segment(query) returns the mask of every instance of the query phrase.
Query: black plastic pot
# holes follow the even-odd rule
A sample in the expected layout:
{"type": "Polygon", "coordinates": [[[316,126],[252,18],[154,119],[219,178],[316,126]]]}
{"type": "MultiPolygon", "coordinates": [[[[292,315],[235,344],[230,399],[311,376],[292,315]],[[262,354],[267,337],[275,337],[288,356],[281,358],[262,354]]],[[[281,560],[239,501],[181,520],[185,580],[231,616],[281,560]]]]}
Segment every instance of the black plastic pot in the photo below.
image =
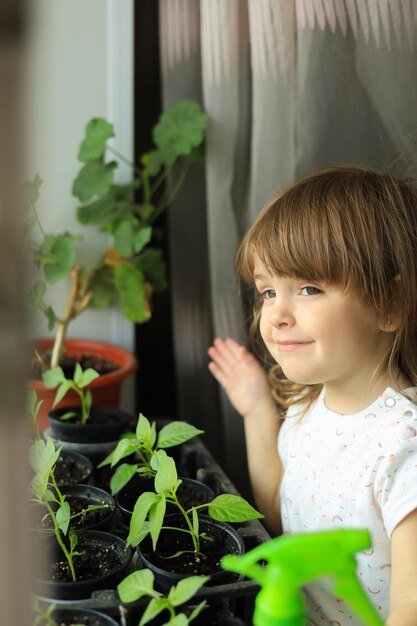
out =
{"type": "MultiPolygon", "coordinates": [[[[87,513],[85,517],[80,516],[73,521],[72,525],[77,532],[83,530],[108,530],[116,509],[116,505],[112,496],[105,491],[95,486],[79,484],[80,485],[62,485],[60,488],[61,493],[66,497],[71,509],[71,515],[80,511],[90,505],[108,505],[108,508],[87,513]]],[[[33,530],[49,534],[53,532],[52,524],[45,528],[41,528],[41,518],[45,515],[46,511],[45,507],[38,505],[32,505],[31,509],[32,523],[33,530]]]]}
{"type": "Polygon", "coordinates": [[[48,421],[50,425],[52,438],[57,440],[84,444],[84,443],[115,442],[127,429],[131,420],[131,416],[127,413],[123,411],[115,409],[103,407],[92,407],[90,416],[86,424],[83,425],[79,423],[79,418],[71,418],[62,422],[59,417],[66,413],[72,411],[79,415],[80,407],[66,407],[68,408],[55,409],[48,414],[48,421]]]}
{"type": "MultiPolygon", "coordinates": [[[[210,575],[210,580],[206,585],[213,586],[236,580],[240,577],[236,574],[223,570],[217,561],[213,564],[205,562],[204,557],[199,557],[199,562],[192,571],[185,569],[181,571],[182,563],[177,571],[173,571],[181,557],[166,558],[176,552],[175,539],[185,537],[184,532],[173,530],[162,530],[154,553],[151,540],[149,534],[136,549],[143,566],[151,569],[155,577],[155,588],[162,592],[168,592],[172,585],[176,585],[180,580],[191,575],[210,575]],[[164,550],[161,546],[165,541],[168,548],[167,554],[163,554],[164,550]]],[[[230,525],[213,519],[208,516],[199,515],[200,533],[205,532],[209,537],[216,538],[216,542],[206,541],[206,556],[211,558],[218,544],[221,540],[221,556],[228,554],[242,555],[245,551],[245,545],[239,533],[230,525]]],[[[164,527],[169,526],[177,528],[187,528],[182,515],[167,515],[164,520],[164,527]]],[[[191,537],[189,541],[192,550],[191,537]]],[[[187,561],[192,560],[187,555],[187,561]]],[[[183,566],[188,568],[188,562],[183,566]]]]}
{"type": "MultiPolygon", "coordinates": [[[[139,479],[131,481],[115,496],[116,503],[122,514],[124,523],[129,525],[135,504],[139,496],[146,491],[154,491],[154,478],[149,479],[139,479]]],[[[177,496],[181,505],[187,509],[193,506],[203,504],[212,500],[215,495],[213,490],[207,485],[200,481],[194,479],[184,478],[182,483],[177,491],[177,496]]],[[[178,509],[173,505],[167,503],[167,513],[176,513],[178,509]]]]}
{"type": "MultiPolygon", "coordinates": [[[[43,600],[47,601],[51,599],[74,600],[90,597],[95,590],[116,588],[118,584],[125,576],[133,554],[130,548],[126,549],[124,540],[112,534],[94,530],[78,531],[78,541],[77,550],[87,553],[84,559],[88,560],[90,554],[101,558],[100,570],[105,573],[87,579],[74,581],[53,581],[47,571],[41,571],[34,577],[34,592],[43,600]],[[111,570],[105,570],[105,560],[108,554],[117,561],[111,570]]],[[[38,552],[40,547],[42,555],[47,556],[50,564],[65,559],[54,537],[49,536],[40,540],[37,546],[38,552]]]]}
{"type": "Polygon", "coordinates": [[[71,497],[83,502],[84,507],[91,505],[98,505],[105,504],[109,506],[109,509],[104,509],[105,515],[101,515],[102,511],[98,511],[100,514],[98,521],[88,522],[82,526],[82,530],[107,530],[109,527],[116,509],[116,505],[114,499],[109,493],[97,487],[88,485],[68,485],[61,488],[61,493],[71,502],[71,497]]]}
{"type": "Polygon", "coordinates": [[[55,468],[55,475],[58,485],[77,484],[84,484],[93,482],[92,476],[94,468],[90,459],[80,453],[62,449],[55,468]]]}
{"type": "Polygon", "coordinates": [[[114,619],[109,616],[97,611],[89,609],[73,608],[61,608],[55,610],[52,615],[53,619],[61,626],[71,626],[74,624],[85,624],[88,626],[118,626],[118,623],[114,619]]]}

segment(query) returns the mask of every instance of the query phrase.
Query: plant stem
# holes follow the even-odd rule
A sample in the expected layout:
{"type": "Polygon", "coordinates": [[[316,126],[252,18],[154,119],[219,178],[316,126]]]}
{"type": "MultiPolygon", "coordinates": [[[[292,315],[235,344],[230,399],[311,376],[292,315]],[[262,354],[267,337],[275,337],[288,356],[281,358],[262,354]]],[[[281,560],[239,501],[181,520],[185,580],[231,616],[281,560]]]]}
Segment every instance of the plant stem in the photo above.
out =
{"type": "Polygon", "coordinates": [[[200,550],[200,544],[199,537],[195,535],[193,527],[187,513],[181,505],[177,498],[175,494],[173,494],[171,502],[175,504],[180,511],[184,518],[189,529],[193,543],[194,551],[198,553],[200,550]]]}
{"type": "Polygon", "coordinates": [[[70,568],[72,579],[75,583],[76,577],[72,556],[65,546],[65,542],[62,540],[61,533],[56,520],[55,513],[49,503],[46,497],[43,502],[47,509],[53,521],[54,525],[54,533],[58,543],[62,550],[67,560],[68,564],[70,568]]]}
{"type": "Polygon", "coordinates": [[[57,367],[59,363],[59,360],[67,330],[70,320],[74,318],[75,304],[79,296],[80,285],[79,274],[79,266],[74,266],[70,272],[72,281],[71,288],[63,316],[58,322],[58,327],[51,357],[51,368],[57,367]]]}
{"type": "Polygon", "coordinates": [[[189,165],[185,162],[183,165],[181,170],[176,179],[175,183],[172,187],[170,192],[166,196],[165,201],[162,200],[159,206],[157,206],[154,214],[150,220],[150,223],[153,223],[165,210],[169,205],[173,199],[176,195],[183,184],[189,168],[189,165]]]}
{"type": "Polygon", "coordinates": [[[139,167],[134,163],[130,161],[120,153],[112,146],[108,144],[106,144],[106,148],[115,156],[121,161],[127,165],[134,171],[135,171],[138,176],[141,176],[141,171],[139,167]]]}

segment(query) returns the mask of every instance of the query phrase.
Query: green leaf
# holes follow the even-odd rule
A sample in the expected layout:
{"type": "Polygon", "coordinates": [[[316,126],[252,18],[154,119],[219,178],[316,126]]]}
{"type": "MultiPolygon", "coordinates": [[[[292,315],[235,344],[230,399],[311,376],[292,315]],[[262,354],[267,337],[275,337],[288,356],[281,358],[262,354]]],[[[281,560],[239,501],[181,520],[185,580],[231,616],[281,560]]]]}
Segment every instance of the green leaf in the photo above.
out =
{"type": "Polygon", "coordinates": [[[179,582],[176,586],[172,587],[168,595],[168,598],[171,602],[173,606],[178,606],[190,600],[197,592],[210,578],[209,576],[190,576],[179,581],[179,582]]]}
{"type": "Polygon", "coordinates": [[[160,613],[167,608],[168,603],[165,598],[160,598],[156,597],[151,600],[145,610],[139,623],[139,626],[144,626],[156,617],[160,613]]]}
{"type": "Polygon", "coordinates": [[[192,523],[194,535],[197,537],[199,536],[199,519],[197,510],[196,510],[193,506],[191,510],[192,512],[192,523]]]}
{"type": "Polygon", "coordinates": [[[71,526],[69,530],[70,548],[71,552],[73,552],[75,548],[78,544],[78,536],[75,530],[74,530],[71,526]]]}
{"type": "Polygon", "coordinates": [[[44,274],[46,279],[49,283],[53,284],[60,280],[68,275],[71,269],[75,265],[76,259],[76,247],[73,237],[69,235],[48,235],[45,239],[42,249],[44,256],[41,261],[43,266],[44,274]]]}
{"type": "Polygon", "coordinates": [[[83,377],[83,371],[81,365],[77,362],[75,365],[74,373],[73,378],[74,382],[77,387],[80,387],[83,377]]]}
{"type": "Polygon", "coordinates": [[[203,142],[208,121],[207,115],[202,112],[199,104],[193,101],[182,100],[170,109],[166,111],[162,114],[158,123],[153,130],[153,138],[155,143],[158,148],[158,156],[160,160],[168,166],[171,166],[179,156],[185,156],[190,154],[194,148],[198,146],[203,142]]]}
{"type": "MultiPolygon", "coordinates": [[[[64,380],[60,385],[57,390],[53,403],[53,407],[55,407],[65,396],[69,390],[73,388],[73,382],[69,380],[64,380]]],[[[64,416],[60,416],[60,419],[63,419],[64,416]]]]}
{"type": "Polygon", "coordinates": [[[144,250],[135,260],[135,267],[143,272],[146,281],[153,285],[155,291],[160,292],[164,291],[167,287],[166,266],[162,256],[162,250],[153,248],[144,250]]]}
{"type": "Polygon", "coordinates": [[[74,181],[72,191],[73,195],[83,202],[88,201],[95,196],[101,196],[108,192],[113,182],[114,170],[117,166],[117,162],[112,162],[105,164],[100,161],[88,161],[80,171],[74,181]]]}
{"type": "Polygon", "coordinates": [[[139,497],[135,505],[130,522],[129,534],[126,541],[126,545],[129,546],[142,529],[150,508],[160,498],[156,493],[150,492],[144,492],[139,497]]]}
{"type": "Polygon", "coordinates": [[[142,155],[141,159],[141,163],[145,169],[148,175],[152,177],[157,175],[161,169],[163,163],[160,154],[158,150],[153,150],[149,152],[142,155]]]}
{"type": "Polygon", "coordinates": [[[178,478],[177,471],[174,459],[167,456],[160,464],[157,472],[155,478],[155,491],[160,494],[170,492],[175,488],[178,478]]]}
{"type": "Polygon", "coordinates": [[[101,158],[104,154],[106,147],[106,143],[108,139],[115,136],[114,133],[113,125],[109,123],[103,118],[93,118],[87,125],[85,133],[85,137],[80,146],[78,155],[78,159],[84,163],[101,158]]]}
{"type": "Polygon", "coordinates": [[[116,228],[114,232],[115,242],[115,247],[118,251],[123,257],[130,257],[134,251],[134,247],[135,227],[130,218],[121,221],[116,228]]]}
{"type": "Polygon", "coordinates": [[[160,430],[157,444],[159,448],[168,448],[185,442],[196,436],[204,433],[205,432],[185,422],[175,421],[165,426],[160,430]]]}
{"type": "Polygon", "coordinates": [[[115,193],[113,185],[108,191],[108,192],[96,200],[86,205],[78,207],[77,212],[77,217],[80,223],[85,225],[92,224],[97,224],[104,220],[114,208],[115,204],[115,193]]]}
{"type": "Polygon", "coordinates": [[[43,456],[46,445],[42,439],[37,440],[30,446],[28,456],[28,461],[31,467],[35,473],[38,473],[40,468],[40,460],[43,456]]]}
{"type": "Polygon", "coordinates": [[[45,285],[44,281],[39,281],[30,289],[29,294],[29,305],[31,313],[32,313],[41,306],[46,289],[46,285],[45,285]]]}
{"type": "Polygon", "coordinates": [[[135,602],[145,595],[149,595],[149,593],[153,591],[154,576],[150,569],[141,569],[130,574],[118,585],[117,590],[120,598],[122,602],[127,603],[135,602]]]}
{"type": "Polygon", "coordinates": [[[138,253],[150,242],[152,235],[152,227],[143,227],[139,231],[135,233],[133,245],[134,245],[134,253],[138,253]]]}
{"type": "Polygon", "coordinates": [[[66,535],[68,530],[71,514],[69,502],[65,501],[56,511],[56,519],[58,526],[64,535],[66,535]]]}
{"type": "Polygon", "coordinates": [[[207,605],[207,601],[205,600],[204,600],[198,604],[193,610],[189,616],[189,622],[193,621],[201,612],[207,605]]]}
{"type": "Polygon", "coordinates": [[[123,313],[128,320],[133,322],[142,323],[149,320],[150,314],[146,306],[144,283],[144,277],[141,271],[129,265],[118,265],[115,269],[115,284],[119,295],[123,313]]]}
{"type": "Polygon", "coordinates": [[[137,440],[143,444],[148,444],[151,440],[152,430],[151,425],[148,419],[140,412],[138,419],[136,430],[136,436],[137,440]]]}
{"type": "Polygon", "coordinates": [[[181,613],[171,618],[168,623],[169,626],[188,626],[188,620],[187,616],[183,613],[181,613]]]}
{"type": "Polygon", "coordinates": [[[25,207],[29,208],[31,206],[37,203],[39,199],[40,195],[39,191],[43,181],[37,173],[32,181],[25,183],[23,187],[24,194],[25,198],[25,207]]]}
{"type": "Polygon", "coordinates": [[[114,281],[114,274],[111,268],[102,266],[96,269],[93,274],[90,283],[90,290],[93,294],[88,306],[92,308],[103,309],[108,308],[118,295],[114,281]]]}
{"type": "Polygon", "coordinates": [[[50,369],[43,373],[42,378],[44,383],[46,387],[51,389],[55,388],[59,385],[66,380],[64,373],[61,367],[57,367],[50,369]]]}
{"type": "Polygon", "coordinates": [[[57,320],[57,318],[54,311],[51,306],[48,306],[44,313],[48,320],[48,331],[52,331],[54,327],[57,320]]]}
{"type": "Polygon", "coordinates": [[[154,503],[151,507],[149,511],[149,528],[152,540],[153,548],[155,552],[155,550],[162,526],[165,514],[166,508],[166,500],[164,495],[161,495],[160,500],[154,503]]]}
{"type": "Polygon", "coordinates": [[[156,472],[157,472],[160,466],[160,465],[167,457],[168,456],[164,450],[156,450],[152,455],[150,462],[151,468],[156,472]]]}
{"type": "Polygon", "coordinates": [[[100,376],[100,374],[92,368],[88,368],[83,372],[82,377],[79,386],[82,389],[88,386],[92,382],[100,376]]]}
{"type": "Polygon", "coordinates": [[[263,518],[264,516],[255,509],[245,500],[240,496],[229,494],[221,494],[211,501],[208,507],[208,514],[214,519],[227,522],[241,522],[250,520],[263,518]]]}
{"type": "Polygon", "coordinates": [[[110,485],[111,493],[113,496],[117,494],[132,478],[137,472],[138,465],[122,464],[116,470],[112,476],[110,481],[110,485]]]}
{"type": "Polygon", "coordinates": [[[134,453],[137,449],[137,444],[134,440],[127,438],[123,438],[118,442],[114,451],[112,452],[111,467],[114,467],[121,459],[134,453]]]}

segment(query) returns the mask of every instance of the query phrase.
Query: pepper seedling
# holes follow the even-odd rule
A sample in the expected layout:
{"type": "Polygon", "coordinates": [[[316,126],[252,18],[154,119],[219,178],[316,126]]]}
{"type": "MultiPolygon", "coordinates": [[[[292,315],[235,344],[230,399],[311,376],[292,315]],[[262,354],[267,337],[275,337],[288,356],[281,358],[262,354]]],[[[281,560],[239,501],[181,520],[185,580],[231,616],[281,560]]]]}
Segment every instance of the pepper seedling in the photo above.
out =
{"type": "Polygon", "coordinates": [[[124,458],[134,454],[138,462],[130,464],[122,463],[115,471],[111,479],[110,485],[112,496],[117,493],[137,474],[144,478],[155,476],[156,470],[151,466],[151,461],[156,452],[181,444],[205,432],[185,422],[177,421],[167,424],[157,433],[155,421],[151,423],[143,414],[139,414],[136,431],[124,436],[119,441],[115,449],[100,463],[99,468],[110,464],[112,468],[124,458]]]}
{"type": "Polygon", "coordinates": [[[133,572],[129,575],[119,584],[117,589],[121,601],[128,604],[136,601],[146,596],[149,598],[149,602],[143,614],[138,626],[144,626],[165,610],[169,612],[169,619],[161,626],[187,626],[197,617],[207,604],[205,600],[193,607],[190,614],[176,612],[177,607],[186,604],[209,579],[209,576],[193,576],[182,579],[179,583],[171,588],[165,597],[154,589],[154,574],[148,569],[144,569],[133,572]]]}
{"type": "MultiPolygon", "coordinates": [[[[92,368],[88,368],[83,371],[81,365],[77,363],[74,370],[73,379],[67,379],[61,367],[56,367],[46,371],[42,374],[43,381],[46,387],[52,389],[57,388],[57,392],[54,399],[53,408],[61,401],[71,389],[79,396],[81,404],[80,415],[82,425],[85,425],[90,415],[90,411],[92,403],[92,397],[91,390],[86,388],[92,381],[99,377],[99,373],[92,368]]],[[[59,417],[63,421],[79,415],[73,411],[69,411],[59,417]]]]}
{"type": "Polygon", "coordinates": [[[137,546],[150,532],[154,552],[162,529],[177,530],[190,534],[192,549],[179,552],[171,556],[175,557],[185,552],[200,554],[200,538],[210,539],[206,533],[200,533],[199,524],[199,512],[203,509],[207,509],[207,513],[212,519],[224,522],[238,523],[264,517],[243,498],[232,494],[221,494],[215,497],[211,502],[195,506],[185,510],[178,499],[176,493],[182,482],[178,477],[175,461],[163,451],[158,451],[151,460],[151,464],[156,471],[154,483],[155,492],[145,492],[140,495],[135,505],[131,519],[129,533],[126,542],[127,546],[137,546]],[[167,503],[173,504],[184,518],[186,528],[167,527],[163,525],[167,503]]]}
{"type": "Polygon", "coordinates": [[[31,483],[31,501],[46,508],[46,515],[51,518],[53,526],[52,531],[67,561],[73,582],[77,580],[74,565],[74,557],[83,554],[77,551],[78,537],[75,529],[71,527],[71,522],[76,518],[90,511],[105,508],[110,505],[89,505],[76,514],[71,514],[70,506],[66,498],[61,492],[55,478],[54,469],[62,448],[55,449],[53,442],[49,439],[45,442],[41,439],[37,439],[29,449],[29,463],[35,473],[31,483]]]}

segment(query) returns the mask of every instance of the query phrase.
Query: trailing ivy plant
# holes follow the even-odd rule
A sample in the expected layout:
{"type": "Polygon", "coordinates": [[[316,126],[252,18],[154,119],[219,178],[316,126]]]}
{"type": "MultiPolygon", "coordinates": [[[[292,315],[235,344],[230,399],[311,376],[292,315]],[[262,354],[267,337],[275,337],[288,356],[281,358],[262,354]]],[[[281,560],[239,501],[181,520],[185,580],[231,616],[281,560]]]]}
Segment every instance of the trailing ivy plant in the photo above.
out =
{"type": "Polygon", "coordinates": [[[186,552],[200,554],[201,538],[210,539],[205,532],[200,532],[199,513],[206,509],[206,513],[214,520],[236,523],[248,521],[257,518],[265,517],[253,508],[246,500],[239,496],[231,494],[222,494],[215,497],[211,502],[194,506],[185,511],[177,497],[177,491],[182,482],[178,475],[174,459],[166,455],[162,450],[152,458],[151,463],[156,471],[154,483],[154,490],[142,493],[135,504],[130,523],[129,532],[126,542],[127,546],[136,546],[150,533],[154,552],[162,529],[179,530],[188,534],[190,538],[190,549],[173,554],[172,558],[186,552]],[[163,526],[167,502],[175,506],[185,522],[185,528],[180,528],[163,526]]]}
{"type": "Polygon", "coordinates": [[[110,486],[112,495],[118,493],[136,474],[146,479],[157,474],[151,462],[156,452],[181,444],[205,432],[185,422],[179,421],[174,421],[162,427],[157,434],[155,421],[151,423],[143,414],[139,414],[136,431],[127,435],[120,439],[116,447],[101,463],[98,467],[109,465],[113,467],[123,459],[133,454],[137,460],[132,464],[124,463],[117,467],[112,476],[110,486]]]}
{"type": "Polygon", "coordinates": [[[83,225],[92,225],[107,235],[103,240],[103,247],[92,267],[83,266],[77,255],[77,242],[83,238],[67,232],[52,234],[46,232],[41,222],[38,206],[42,181],[38,174],[26,188],[26,201],[31,212],[31,239],[29,246],[35,266],[41,271],[41,277],[30,290],[30,308],[42,311],[47,317],[49,331],[56,329],[55,341],[50,361],[38,354],[37,361],[42,371],[58,365],[69,324],[89,307],[104,309],[117,300],[126,319],[141,324],[151,318],[151,293],[164,290],[167,285],[166,274],[161,245],[161,233],[155,226],[155,221],[167,208],[181,187],[191,164],[202,156],[205,133],[208,120],[197,102],[182,100],[161,115],[152,132],[154,148],[140,156],[138,164],[131,163],[108,143],[115,135],[114,126],[103,118],[94,118],[87,124],[84,137],[79,148],[78,159],[83,164],[72,185],[72,194],[82,204],[77,209],[78,220],[83,225]],[[47,301],[48,288],[69,277],[70,285],[64,310],[58,314],[47,301]],[[121,162],[128,165],[131,171],[131,181],[125,185],[115,182],[116,170],[121,162]],[[108,235],[112,237],[112,245],[108,248],[108,235]],[[169,175],[171,185],[163,185],[169,175]]]}
{"type": "Polygon", "coordinates": [[[70,410],[59,417],[62,422],[75,416],[79,416],[81,420],[81,424],[85,425],[90,415],[90,411],[92,403],[92,397],[91,390],[86,388],[92,381],[99,377],[99,373],[92,368],[88,368],[83,371],[81,365],[77,363],[74,370],[73,379],[67,379],[61,367],[56,367],[46,371],[42,374],[43,381],[46,387],[52,389],[58,388],[53,403],[53,408],[64,398],[68,391],[72,390],[80,397],[80,414],[70,410]]]}
{"type": "Polygon", "coordinates": [[[204,600],[192,608],[191,613],[177,613],[177,607],[188,603],[201,587],[209,580],[210,576],[193,576],[182,579],[177,585],[173,586],[165,596],[154,590],[154,574],[148,569],[143,569],[134,572],[127,576],[118,586],[118,593],[122,602],[128,604],[139,600],[144,597],[148,597],[149,601],[138,626],[144,626],[149,623],[158,615],[164,611],[169,613],[168,621],[164,622],[161,626],[187,626],[197,617],[208,603],[204,600]]]}

